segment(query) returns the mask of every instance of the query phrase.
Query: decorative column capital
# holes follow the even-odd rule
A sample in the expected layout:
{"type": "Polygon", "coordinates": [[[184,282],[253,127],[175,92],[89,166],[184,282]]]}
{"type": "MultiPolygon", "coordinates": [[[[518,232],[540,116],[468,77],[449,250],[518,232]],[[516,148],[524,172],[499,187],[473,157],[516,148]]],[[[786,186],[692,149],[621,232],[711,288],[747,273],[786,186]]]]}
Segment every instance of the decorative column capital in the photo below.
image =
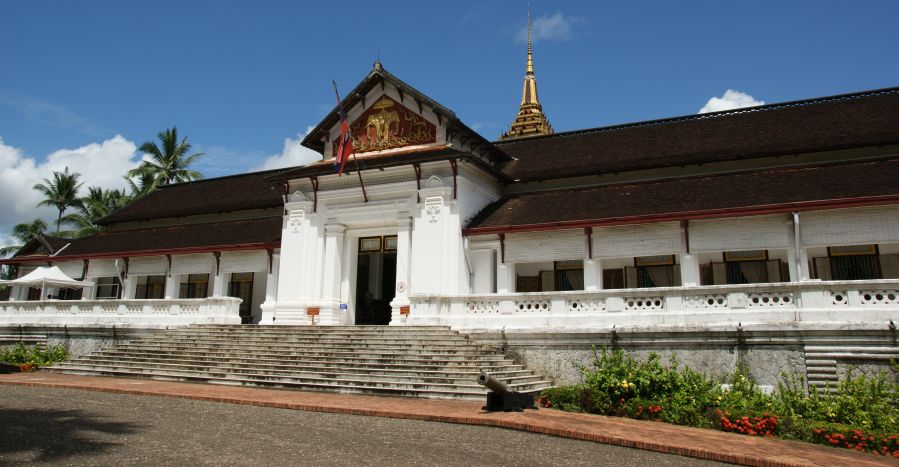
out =
{"type": "Polygon", "coordinates": [[[333,223],[325,224],[325,230],[326,234],[331,235],[339,235],[344,234],[346,230],[346,226],[342,224],[333,223]]]}

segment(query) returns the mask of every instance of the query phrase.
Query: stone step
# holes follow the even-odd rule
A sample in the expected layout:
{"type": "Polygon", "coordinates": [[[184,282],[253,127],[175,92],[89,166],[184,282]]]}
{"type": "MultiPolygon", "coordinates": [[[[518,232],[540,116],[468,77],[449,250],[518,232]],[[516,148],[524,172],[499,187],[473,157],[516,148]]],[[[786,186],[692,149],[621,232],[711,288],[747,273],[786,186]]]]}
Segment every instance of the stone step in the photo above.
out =
{"type": "MultiPolygon", "coordinates": [[[[467,385],[412,382],[408,383],[400,383],[389,381],[347,380],[334,381],[321,378],[285,378],[261,376],[231,376],[225,373],[207,372],[203,373],[174,371],[174,370],[156,372],[143,370],[139,371],[113,368],[94,369],[70,368],[61,365],[57,367],[47,367],[44,371],[73,373],[74,374],[94,374],[99,373],[107,375],[149,377],[153,379],[161,379],[185,381],[198,381],[225,384],[244,384],[313,390],[318,389],[336,389],[342,392],[352,392],[371,393],[375,392],[394,393],[410,393],[451,395],[482,397],[486,393],[486,389],[476,384],[467,385]]],[[[549,382],[530,383],[510,385],[510,389],[522,391],[536,391],[549,386],[549,382]]]]}
{"type": "Polygon", "coordinates": [[[807,379],[810,381],[838,381],[839,378],[835,371],[833,373],[815,372],[807,372],[807,379]]]}
{"type": "Polygon", "coordinates": [[[328,332],[333,331],[344,331],[357,332],[374,331],[402,333],[416,331],[425,331],[459,333],[448,326],[432,326],[428,325],[412,326],[389,326],[369,324],[323,325],[317,325],[313,326],[300,324],[282,325],[264,325],[266,326],[239,324],[193,324],[193,325],[172,329],[185,332],[200,331],[212,329],[227,331],[253,331],[266,332],[278,330],[283,331],[293,331],[297,332],[308,331],[328,332]]]}
{"type": "MultiPolygon", "coordinates": [[[[113,363],[148,364],[214,366],[218,368],[259,368],[292,371],[326,372],[345,371],[348,367],[340,363],[326,364],[284,364],[279,361],[262,362],[250,361],[235,361],[231,359],[216,361],[189,359],[159,359],[139,357],[110,357],[100,355],[89,358],[74,358],[65,363],[70,364],[113,363]]],[[[472,367],[448,367],[444,366],[418,367],[406,365],[357,365],[349,368],[362,373],[392,375],[414,375],[453,378],[476,378],[483,370],[499,378],[531,376],[534,372],[524,369],[519,365],[472,367]]]]}
{"type": "Polygon", "coordinates": [[[439,342],[407,341],[388,340],[378,341],[360,340],[356,341],[344,340],[304,340],[300,341],[284,340],[228,339],[215,340],[207,339],[172,339],[157,338],[153,339],[133,339],[120,345],[134,344],[179,345],[201,345],[212,346],[231,345],[282,346],[299,346],[322,345],[362,347],[391,347],[414,348],[418,347],[439,348],[459,348],[482,349],[491,350],[492,346],[468,341],[450,342],[443,341],[439,342]]]}
{"type": "Polygon", "coordinates": [[[170,335],[164,334],[156,336],[147,336],[143,339],[152,340],[170,340],[193,341],[197,340],[214,341],[232,341],[241,340],[267,342],[287,341],[294,342],[311,342],[315,341],[336,342],[397,342],[446,344],[451,345],[463,343],[473,343],[470,339],[460,336],[453,336],[435,335],[431,336],[367,335],[350,336],[338,335],[317,336],[311,335],[306,336],[298,335],[237,335],[233,336],[223,335],[198,335],[178,334],[170,335]]]}
{"type": "Polygon", "coordinates": [[[274,344],[262,345],[250,342],[246,343],[238,342],[215,344],[198,343],[194,344],[181,343],[141,342],[120,343],[116,348],[121,349],[173,349],[240,350],[254,352],[286,352],[295,351],[318,352],[348,352],[357,353],[362,352],[374,354],[382,353],[405,354],[420,354],[418,353],[457,355],[501,355],[498,350],[487,346],[446,346],[406,345],[334,345],[329,343],[300,345],[280,344],[274,344]]]}
{"type": "MultiPolygon", "coordinates": [[[[243,358],[183,356],[177,355],[165,356],[153,355],[145,356],[125,355],[109,356],[101,355],[71,359],[70,362],[79,363],[120,361],[127,362],[138,362],[201,363],[212,366],[230,365],[272,367],[303,367],[313,369],[324,369],[333,370],[347,367],[348,363],[344,361],[321,360],[311,361],[299,359],[287,364],[283,359],[268,359],[264,360],[243,358]]],[[[438,362],[421,363],[395,362],[386,363],[378,362],[362,362],[354,361],[350,363],[353,368],[371,371],[393,371],[417,373],[467,373],[478,374],[483,371],[494,373],[521,371],[531,371],[524,369],[522,365],[504,362],[490,363],[466,363],[455,365],[449,365],[438,362]]]]}
{"type": "Polygon", "coordinates": [[[397,327],[375,326],[371,327],[303,326],[296,327],[290,326],[255,326],[229,327],[220,329],[208,328],[198,328],[192,326],[166,330],[166,334],[205,334],[234,335],[360,335],[425,335],[464,336],[458,332],[446,329],[414,328],[405,326],[397,327]]]}
{"type": "Polygon", "coordinates": [[[805,345],[805,351],[807,355],[811,353],[813,354],[848,353],[852,353],[856,352],[860,353],[877,354],[895,354],[899,355],[899,347],[885,347],[863,346],[817,346],[805,345]]]}
{"type": "Polygon", "coordinates": [[[841,353],[819,353],[814,355],[816,359],[831,359],[838,360],[836,359],[844,360],[848,359],[851,360],[855,359],[874,360],[892,360],[899,359],[899,353],[894,354],[890,353],[866,353],[845,352],[841,353]]]}
{"type": "Polygon", "coordinates": [[[150,378],[156,379],[371,394],[429,397],[482,399],[487,390],[476,383],[481,371],[489,372],[515,390],[535,393],[552,384],[499,352],[495,347],[477,342],[446,327],[322,326],[241,326],[203,325],[168,330],[141,337],[103,351],[70,360],[44,369],[52,372],[150,378]]]}
{"type": "MultiPolygon", "coordinates": [[[[156,352],[125,352],[110,350],[105,352],[71,358],[71,360],[91,360],[96,358],[109,359],[128,359],[152,361],[159,359],[165,360],[182,359],[194,361],[243,363],[249,365],[288,365],[305,364],[328,365],[345,365],[348,359],[344,357],[325,357],[312,359],[296,358],[286,358],[282,355],[230,354],[209,355],[205,353],[197,354],[170,353],[164,354],[156,352]]],[[[474,368],[499,367],[509,368],[513,367],[524,368],[521,364],[516,364],[510,359],[487,361],[464,360],[458,361],[392,359],[385,362],[379,359],[364,359],[351,359],[354,365],[377,367],[443,368],[450,368],[456,371],[474,368]]]]}
{"type": "Polygon", "coordinates": [[[89,359],[99,356],[110,358],[124,358],[166,359],[179,358],[207,361],[242,361],[257,364],[296,362],[323,364],[323,363],[344,364],[349,360],[355,365],[391,366],[442,367],[460,368],[469,367],[492,367],[499,366],[508,367],[512,366],[521,367],[510,359],[500,359],[488,361],[464,360],[406,359],[360,357],[354,358],[343,356],[337,357],[330,354],[313,358],[306,356],[292,356],[284,354],[257,354],[242,352],[210,354],[206,352],[195,353],[187,353],[151,351],[121,351],[114,349],[75,358],[76,359],[89,359]]]}
{"type": "MultiPolygon", "coordinates": [[[[61,368],[84,370],[99,370],[110,369],[151,372],[181,371],[191,373],[223,374],[229,377],[265,377],[270,378],[315,379],[339,381],[346,380],[385,381],[400,383],[410,383],[414,382],[459,385],[470,385],[477,380],[477,374],[450,377],[431,375],[427,376],[415,374],[388,374],[359,371],[353,368],[345,368],[328,371],[303,371],[276,369],[268,367],[238,368],[227,366],[214,366],[182,364],[157,363],[137,365],[129,362],[95,362],[66,362],[61,368]]],[[[539,383],[543,378],[534,375],[501,376],[493,373],[494,377],[508,384],[539,383]]]]}
{"type": "Polygon", "coordinates": [[[458,353],[454,354],[440,353],[396,352],[344,351],[319,351],[315,349],[306,350],[301,348],[280,351],[221,348],[178,348],[156,347],[129,346],[118,348],[106,352],[134,352],[164,354],[178,353],[182,354],[217,355],[231,355],[236,354],[252,356],[266,356],[286,358],[312,358],[331,357],[382,360],[392,360],[443,361],[502,361],[506,359],[505,355],[490,353],[458,353]]]}
{"type": "Polygon", "coordinates": [[[230,336],[358,336],[421,336],[426,337],[437,336],[467,338],[467,336],[454,331],[430,330],[411,331],[391,329],[383,330],[354,330],[340,329],[332,330],[322,327],[318,327],[301,330],[293,330],[276,327],[264,326],[266,327],[229,330],[200,329],[188,328],[180,328],[163,331],[165,335],[207,335],[230,336]]]}
{"type": "Polygon", "coordinates": [[[820,359],[816,358],[812,359],[806,357],[806,366],[832,366],[836,365],[836,360],[830,359],[820,359]]]}

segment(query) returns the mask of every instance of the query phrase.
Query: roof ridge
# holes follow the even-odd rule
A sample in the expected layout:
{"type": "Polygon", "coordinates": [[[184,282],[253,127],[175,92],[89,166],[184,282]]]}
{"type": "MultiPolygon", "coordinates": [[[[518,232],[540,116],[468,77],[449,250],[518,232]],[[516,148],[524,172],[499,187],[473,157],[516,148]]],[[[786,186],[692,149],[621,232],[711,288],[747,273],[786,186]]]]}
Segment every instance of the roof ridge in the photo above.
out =
{"type": "Polygon", "coordinates": [[[747,113],[768,111],[794,107],[801,107],[843,100],[856,99],[880,95],[899,94],[899,87],[886,87],[877,89],[798,100],[789,101],[700,114],[693,114],[649,120],[560,132],[548,135],[532,136],[527,138],[491,141],[494,145],[505,146],[539,140],[626,129],[661,125],[686,121],[725,117],[747,113]]]}
{"type": "Polygon", "coordinates": [[[845,165],[859,165],[877,163],[899,162],[899,155],[890,155],[882,157],[865,159],[831,161],[823,163],[817,162],[811,162],[807,164],[779,166],[773,166],[759,170],[749,169],[734,171],[687,175],[678,177],[653,179],[597,185],[523,192],[508,195],[509,198],[532,195],[548,192],[569,192],[613,188],[619,188],[675,182],[681,182],[687,180],[702,180],[730,176],[738,176],[750,174],[767,174],[806,170],[845,165]]]}
{"type": "Polygon", "coordinates": [[[262,176],[268,176],[297,167],[302,167],[300,166],[290,166],[292,167],[287,167],[250,172],[226,175],[183,182],[173,183],[170,184],[157,186],[157,189],[161,189],[178,186],[188,185],[198,183],[219,181],[219,180],[245,177],[262,176]]]}
{"type": "Polygon", "coordinates": [[[226,223],[259,222],[276,218],[281,219],[284,217],[279,213],[274,215],[253,217],[245,217],[232,219],[212,220],[197,222],[188,222],[177,224],[173,224],[154,226],[145,226],[134,228],[110,230],[103,230],[87,237],[83,237],[76,239],[70,239],[70,241],[75,240],[79,240],[82,238],[86,238],[131,232],[154,230],[179,228],[181,227],[202,225],[209,224],[226,223]]]}

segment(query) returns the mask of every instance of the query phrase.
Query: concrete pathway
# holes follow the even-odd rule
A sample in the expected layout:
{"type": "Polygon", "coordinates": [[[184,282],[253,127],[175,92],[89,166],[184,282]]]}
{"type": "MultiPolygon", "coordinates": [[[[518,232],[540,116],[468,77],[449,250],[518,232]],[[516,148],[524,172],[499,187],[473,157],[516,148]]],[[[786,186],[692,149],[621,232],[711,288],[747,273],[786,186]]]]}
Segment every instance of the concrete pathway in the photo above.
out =
{"type": "Polygon", "coordinates": [[[481,410],[482,404],[472,402],[350,395],[159,381],[37,373],[0,375],[0,385],[79,389],[128,394],[169,397],[277,408],[477,425],[494,426],[660,452],[746,465],[773,466],[838,465],[868,466],[897,465],[895,461],[877,456],[804,443],[753,437],[708,430],[620,418],[568,413],[549,409],[531,410],[520,413],[488,413],[481,410]]]}

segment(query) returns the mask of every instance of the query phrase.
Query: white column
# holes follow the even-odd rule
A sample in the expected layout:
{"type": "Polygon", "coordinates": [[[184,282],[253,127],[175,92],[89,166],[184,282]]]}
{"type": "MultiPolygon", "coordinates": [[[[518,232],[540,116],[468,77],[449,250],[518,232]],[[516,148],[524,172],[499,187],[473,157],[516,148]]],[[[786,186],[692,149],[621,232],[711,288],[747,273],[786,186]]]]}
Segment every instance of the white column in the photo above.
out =
{"type": "Polygon", "coordinates": [[[394,284],[395,296],[391,303],[392,315],[390,325],[400,324],[406,319],[401,313],[402,306],[410,306],[408,295],[411,288],[411,278],[409,274],[411,263],[411,230],[412,222],[410,218],[402,218],[397,223],[397,259],[396,274],[394,284]]]}
{"type": "Polygon", "coordinates": [[[137,280],[138,276],[130,274],[124,279],[124,284],[122,296],[123,299],[134,299],[136,294],[137,280]]]}
{"type": "Polygon", "coordinates": [[[495,293],[496,275],[496,269],[495,250],[491,249],[485,249],[481,250],[471,250],[472,267],[474,271],[474,276],[472,286],[472,293],[477,294],[486,294],[495,293]]]}
{"type": "Polygon", "coordinates": [[[220,272],[212,277],[212,297],[220,297],[224,296],[226,292],[225,290],[226,274],[220,272]]]}
{"type": "Polygon", "coordinates": [[[415,280],[415,294],[459,294],[468,292],[467,281],[467,271],[464,261],[461,218],[457,202],[452,198],[453,188],[436,177],[431,177],[419,191],[421,202],[414,213],[413,226],[411,262],[411,275],[415,280]]]}
{"type": "Polygon", "coordinates": [[[516,280],[515,263],[504,263],[500,262],[498,257],[497,270],[497,293],[511,293],[515,292],[516,280]]]}
{"type": "Polygon", "coordinates": [[[180,282],[180,274],[170,274],[166,276],[164,296],[167,300],[178,298],[180,282]]]}
{"type": "Polygon", "coordinates": [[[687,253],[680,255],[681,282],[683,286],[692,287],[701,285],[701,276],[698,255],[687,253]]]}
{"type": "Polygon", "coordinates": [[[272,258],[271,269],[267,271],[266,282],[265,301],[259,306],[263,313],[259,324],[273,324],[274,320],[274,314],[277,298],[280,262],[280,253],[275,253],[272,258]]]}
{"type": "Polygon", "coordinates": [[[807,249],[803,248],[799,248],[799,254],[797,259],[796,250],[790,247],[787,251],[787,260],[789,268],[790,280],[791,282],[805,281],[810,279],[809,262],[807,249]]]}
{"type": "Polygon", "coordinates": [[[319,320],[319,324],[342,324],[343,320],[339,306],[341,302],[340,296],[342,275],[342,268],[344,237],[346,229],[345,225],[334,223],[325,224],[325,248],[323,270],[323,277],[319,320]]]}
{"type": "Polygon", "coordinates": [[[584,289],[588,291],[603,290],[602,277],[602,263],[600,259],[585,259],[583,267],[584,269],[584,289]]]}
{"type": "Polygon", "coordinates": [[[84,280],[90,282],[94,282],[94,286],[85,287],[83,288],[81,300],[94,300],[96,297],[97,287],[96,282],[96,278],[88,277],[86,276],[84,280]]]}
{"type": "MultiPolygon", "coordinates": [[[[293,193],[285,204],[286,215],[282,229],[280,253],[283,260],[279,262],[278,285],[278,296],[275,305],[276,309],[272,315],[273,321],[263,320],[265,324],[309,324],[307,311],[310,306],[319,306],[321,302],[325,241],[324,227],[325,219],[321,213],[316,213],[314,202],[302,193],[293,193]]],[[[319,210],[323,210],[324,206],[319,206],[319,210]]]]}
{"type": "Polygon", "coordinates": [[[809,265],[807,250],[801,246],[801,234],[800,213],[794,212],[792,215],[792,222],[789,223],[791,234],[792,245],[788,250],[788,264],[790,276],[790,280],[794,282],[809,280],[810,276],[809,265]]]}
{"type": "Polygon", "coordinates": [[[22,297],[21,297],[24,287],[19,285],[15,285],[11,287],[9,301],[22,301],[22,297]]]}

